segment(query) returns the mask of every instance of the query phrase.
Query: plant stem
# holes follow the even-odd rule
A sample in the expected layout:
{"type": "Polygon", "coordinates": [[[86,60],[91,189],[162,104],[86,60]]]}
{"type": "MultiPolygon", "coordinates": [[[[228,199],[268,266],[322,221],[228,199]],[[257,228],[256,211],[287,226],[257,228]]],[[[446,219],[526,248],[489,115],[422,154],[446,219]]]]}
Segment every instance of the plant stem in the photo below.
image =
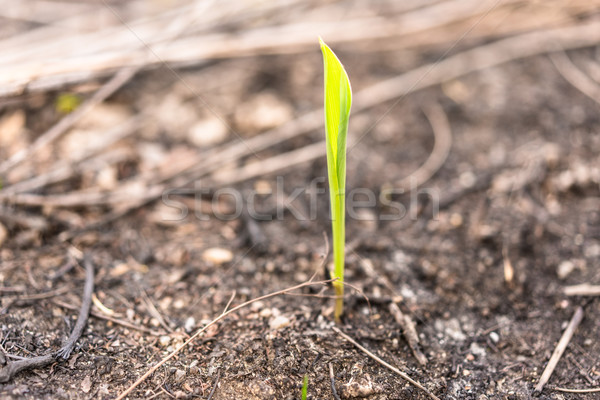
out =
{"type": "MultiPolygon", "coordinates": [[[[334,270],[332,278],[336,279],[333,283],[336,296],[334,315],[335,321],[339,323],[344,310],[344,283],[345,245],[345,193],[342,189],[341,191],[336,190],[331,193],[332,219],[333,248],[334,258],[334,270]]],[[[346,180],[344,175],[343,179],[346,180]]]]}
{"type": "Polygon", "coordinates": [[[307,399],[308,383],[308,376],[309,375],[305,374],[303,380],[303,384],[302,388],[301,397],[302,400],[306,400],[307,399]]]}

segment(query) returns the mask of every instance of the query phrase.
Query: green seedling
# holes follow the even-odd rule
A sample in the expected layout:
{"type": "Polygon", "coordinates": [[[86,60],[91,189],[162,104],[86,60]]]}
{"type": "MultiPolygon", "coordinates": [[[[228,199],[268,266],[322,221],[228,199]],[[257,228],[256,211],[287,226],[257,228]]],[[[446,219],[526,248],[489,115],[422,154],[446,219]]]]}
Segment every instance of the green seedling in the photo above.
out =
{"type": "Polygon", "coordinates": [[[352,97],[350,82],[347,74],[342,64],[330,48],[319,38],[324,61],[324,102],[327,151],[327,158],[332,224],[334,267],[332,278],[336,297],[334,316],[338,323],[343,312],[344,278],[345,220],[346,149],[346,141],[352,97]]]}
{"type": "Polygon", "coordinates": [[[306,400],[307,399],[308,383],[308,375],[304,375],[302,390],[301,398],[302,400],[306,400]]]}
{"type": "Polygon", "coordinates": [[[55,104],[56,109],[59,113],[66,114],[70,113],[77,109],[81,103],[81,98],[77,94],[69,93],[62,93],[57,97],[55,104]]]}

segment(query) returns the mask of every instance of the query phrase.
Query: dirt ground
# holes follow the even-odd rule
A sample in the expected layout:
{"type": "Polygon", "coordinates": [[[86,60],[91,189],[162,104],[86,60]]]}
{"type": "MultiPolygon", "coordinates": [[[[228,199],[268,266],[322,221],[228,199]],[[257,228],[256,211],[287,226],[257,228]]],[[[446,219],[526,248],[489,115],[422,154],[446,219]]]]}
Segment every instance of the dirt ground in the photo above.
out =
{"type": "MultiPolygon", "coordinates": [[[[554,389],[600,387],[600,303],[597,297],[566,297],[564,286],[600,282],[600,118],[598,104],[568,83],[545,54],[483,70],[375,107],[351,117],[349,136],[358,142],[348,154],[348,190],[362,188],[375,193],[375,206],[363,207],[347,223],[347,288],[346,315],[339,328],[378,356],[405,372],[441,399],[529,399],[565,327],[578,306],[584,307],[584,317],[539,399],[595,399],[599,394],[568,394],[554,389]],[[452,132],[450,153],[440,169],[416,191],[386,195],[387,188],[415,171],[431,154],[436,137],[424,111],[437,104],[446,113],[452,132]],[[427,365],[419,365],[389,307],[393,301],[414,321],[427,365]],[[403,218],[394,218],[400,203],[407,212],[403,218]]],[[[326,279],[320,266],[326,247],[322,233],[330,231],[326,182],[324,157],[280,172],[268,174],[227,187],[243,195],[257,189],[256,208],[272,219],[250,222],[243,216],[226,221],[210,212],[232,213],[231,197],[210,192],[201,197],[181,193],[144,205],[115,220],[87,229],[107,217],[106,207],[30,207],[3,205],[0,220],[5,235],[0,248],[0,344],[9,356],[28,357],[57,350],[75,325],[85,274],[81,267],[67,268],[82,253],[90,254],[96,268],[94,313],[69,360],[22,373],[0,387],[0,397],[10,399],[108,399],[116,396],[191,334],[221,313],[235,293],[232,305],[304,282],[318,269],[318,279],[326,279]],[[291,197],[296,189],[304,189],[287,207],[280,207],[277,191],[291,197]],[[322,189],[312,205],[308,188],[322,189]],[[184,205],[190,212],[180,221],[175,216],[184,205]],[[297,213],[313,213],[315,218],[299,219],[297,213]],[[44,298],[26,298],[37,293],[50,293],[44,298]]],[[[212,327],[134,390],[129,398],[299,399],[304,374],[309,376],[309,399],[333,399],[328,366],[333,367],[336,389],[341,398],[388,399],[428,399],[425,394],[374,361],[333,331],[331,289],[313,287],[250,304],[212,327]]],[[[246,139],[271,126],[318,107],[322,99],[321,60],[317,45],[310,54],[250,57],[179,70],[177,76],[164,67],[141,73],[87,117],[80,130],[71,132],[50,149],[40,153],[36,169],[83,146],[80,132],[107,129],[114,118],[154,108],[159,116],[116,146],[133,153],[99,171],[84,173],[43,189],[45,195],[98,185],[115,188],[123,180],[185,155],[194,146],[246,139]],[[214,137],[190,134],[199,114],[214,137]],[[216,129],[215,114],[232,129],[216,129]]],[[[408,63],[405,52],[356,53],[340,48],[338,54],[346,65],[355,91],[403,71],[408,63]]],[[[33,95],[3,108],[2,121],[20,114],[29,141],[61,118],[56,106],[57,92],[33,95]]],[[[317,130],[256,154],[263,159],[322,140],[324,132],[317,130]]],[[[597,48],[568,52],[573,59],[599,61],[597,48]]],[[[422,63],[436,61],[436,55],[413,55],[422,63]]],[[[239,166],[255,161],[253,154],[233,164],[239,166]]]]}

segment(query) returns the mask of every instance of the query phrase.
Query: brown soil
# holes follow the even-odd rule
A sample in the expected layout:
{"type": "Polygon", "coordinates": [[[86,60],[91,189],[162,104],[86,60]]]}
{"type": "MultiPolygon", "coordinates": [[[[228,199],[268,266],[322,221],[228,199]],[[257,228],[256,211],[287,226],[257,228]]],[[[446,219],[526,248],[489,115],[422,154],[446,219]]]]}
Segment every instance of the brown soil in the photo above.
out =
{"type": "MultiPolygon", "coordinates": [[[[394,210],[381,204],[361,212],[367,220],[348,219],[347,281],[372,301],[348,287],[345,317],[339,328],[385,360],[409,374],[442,399],[528,399],[563,330],[578,305],[584,305],[585,315],[540,399],[594,399],[598,395],[558,393],[554,387],[587,388],[600,386],[600,304],[596,298],[565,297],[563,286],[587,282],[599,284],[600,234],[600,121],[597,104],[568,84],[544,55],[486,70],[353,116],[350,136],[365,136],[348,155],[348,188],[367,188],[378,194],[389,184],[412,173],[429,156],[435,140],[421,107],[438,102],[447,114],[453,132],[452,151],[441,169],[424,186],[441,199],[439,215],[430,209],[427,194],[420,194],[418,217],[387,221],[376,217],[394,210]],[[399,301],[400,308],[416,322],[427,365],[418,364],[388,307],[390,301],[399,301]],[[515,270],[512,282],[504,281],[507,262],[515,270]]],[[[321,262],[325,247],[322,233],[330,231],[327,194],[319,194],[315,220],[298,221],[288,209],[281,220],[257,222],[267,241],[255,247],[243,238],[249,234],[243,218],[199,220],[192,211],[183,221],[167,223],[160,217],[167,207],[158,200],[108,224],[79,233],[65,243],[60,234],[101,220],[106,212],[101,206],[76,209],[18,208],[0,218],[9,233],[0,250],[0,286],[24,290],[18,293],[1,292],[1,345],[10,355],[27,357],[58,349],[72,328],[77,312],[55,302],[80,305],[84,274],[79,266],[56,279],[50,278],[66,264],[72,247],[92,254],[96,269],[96,296],[117,318],[135,326],[128,327],[92,316],[69,361],[22,373],[0,388],[1,398],[54,399],[114,398],[196,329],[220,314],[235,292],[234,304],[306,281],[321,262]],[[206,249],[221,248],[232,252],[234,258],[221,264],[207,260],[206,249]],[[64,288],[69,291],[48,299],[20,301],[18,296],[64,288]],[[47,222],[43,230],[15,221],[14,216],[41,217],[47,222]],[[165,322],[161,324],[148,302],[154,305],[165,322]]],[[[139,386],[130,398],[207,398],[218,380],[213,399],[299,399],[303,375],[309,374],[309,399],[332,399],[328,364],[334,366],[336,387],[342,398],[386,399],[427,399],[425,395],[351,345],[332,330],[332,300],[312,294],[333,294],[313,289],[252,304],[216,325],[139,386]]],[[[227,61],[181,72],[181,77],[244,137],[255,129],[235,114],[235,105],[256,101],[256,94],[268,92],[297,115],[318,106],[322,95],[319,53],[300,56],[277,56],[227,61]]],[[[158,103],[169,96],[207,116],[212,112],[165,68],[140,75],[106,103],[131,113],[158,103]]],[[[356,90],[398,73],[403,61],[396,54],[367,55],[341,51],[356,90]]],[[[152,145],[164,152],[191,146],[186,136],[151,124],[124,144],[133,149],[152,145]]],[[[41,132],[56,121],[52,94],[38,100],[6,107],[4,115],[24,109],[29,132],[41,132]]],[[[282,173],[287,195],[326,174],[325,159],[282,173]]],[[[319,131],[258,154],[264,158],[323,139],[319,131]]],[[[80,176],[46,190],[57,194],[87,185],[95,176],[80,176]]],[[[142,160],[135,157],[118,165],[117,182],[140,171],[142,160]]],[[[277,175],[234,186],[242,192],[258,186],[276,188],[277,175]]],[[[273,197],[262,196],[257,206],[272,213],[273,197]]],[[[304,193],[293,202],[300,208],[311,207],[304,193]]],[[[410,210],[411,195],[392,196],[410,210]]],[[[175,196],[176,201],[194,207],[192,196],[175,196]]],[[[594,58],[593,51],[581,50],[570,55],[594,58]]]]}

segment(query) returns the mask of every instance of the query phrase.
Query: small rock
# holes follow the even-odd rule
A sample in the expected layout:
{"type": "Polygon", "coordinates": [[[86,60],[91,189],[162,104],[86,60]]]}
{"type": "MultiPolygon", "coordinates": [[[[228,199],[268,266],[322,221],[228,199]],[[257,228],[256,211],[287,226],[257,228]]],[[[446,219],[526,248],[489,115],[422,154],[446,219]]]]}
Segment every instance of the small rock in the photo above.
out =
{"type": "Polygon", "coordinates": [[[254,312],[257,312],[263,309],[265,306],[264,302],[260,301],[257,301],[249,305],[250,310],[254,312]]]}
{"type": "Polygon", "coordinates": [[[217,144],[226,139],[228,133],[228,129],[224,122],[215,116],[210,117],[200,121],[193,125],[190,130],[188,136],[188,140],[193,144],[199,147],[203,147],[217,144]]]}
{"type": "Polygon", "coordinates": [[[168,154],[165,148],[161,144],[150,142],[142,141],[136,144],[137,149],[136,153],[139,155],[140,159],[138,166],[139,170],[143,172],[151,171],[154,168],[158,167],[166,158],[168,154]]]}
{"type": "Polygon", "coordinates": [[[423,260],[421,264],[420,263],[421,271],[425,277],[430,278],[434,278],[438,275],[439,269],[437,265],[432,263],[428,260],[423,260]]]}
{"type": "Polygon", "coordinates": [[[122,123],[130,117],[130,112],[127,107],[119,105],[102,103],[96,106],[80,120],[76,128],[69,131],[58,143],[58,157],[68,160],[72,160],[82,156],[88,152],[98,150],[103,148],[107,138],[105,132],[109,129],[122,123]]]}
{"type": "Polygon", "coordinates": [[[254,189],[258,195],[265,195],[272,194],[273,192],[270,181],[265,180],[258,180],[254,182],[254,189]]]}
{"type": "Polygon", "coordinates": [[[273,314],[272,309],[268,308],[264,308],[266,309],[261,310],[259,314],[260,316],[264,318],[268,318],[272,316],[273,314]]]}
{"type": "Polygon", "coordinates": [[[233,253],[229,250],[221,248],[211,248],[203,251],[202,257],[205,261],[210,262],[217,265],[220,265],[224,263],[229,262],[233,259],[233,253]]]}
{"type": "Polygon", "coordinates": [[[254,134],[264,130],[272,128],[281,124],[291,119],[293,114],[291,106],[272,93],[266,92],[255,96],[247,102],[238,107],[234,117],[237,126],[247,133],[254,134]]]}
{"type": "Polygon", "coordinates": [[[114,166],[107,166],[99,171],[95,179],[96,186],[101,189],[109,190],[113,189],[117,186],[118,182],[118,169],[114,166]]]}
{"type": "Polygon", "coordinates": [[[92,383],[89,375],[87,375],[83,380],[81,384],[81,390],[85,393],[89,393],[91,389],[92,383]]]}
{"type": "Polygon", "coordinates": [[[17,142],[25,126],[26,118],[25,112],[22,110],[17,110],[14,112],[3,116],[0,120],[0,146],[5,149],[17,142]]]}
{"type": "Polygon", "coordinates": [[[269,325],[272,330],[278,330],[286,327],[290,325],[290,319],[282,315],[279,315],[274,318],[270,321],[269,325]]]}
{"type": "Polygon", "coordinates": [[[481,347],[480,345],[475,342],[473,342],[470,346],[469,350],[471,354],[476,355],[474,356],[484,357],[486,356],[486,352],[485,348],[481,347]]]}
{"type": "Polygon", "coordinates": [[[341,397],[346,399],[365,398],[377,394],[383,393],[384,389],[382,386],[375,383],[371,381],[370,377],[367,375],[366,379],[361,377],[355,380],[351,380],[349,383],[343,384],[339,391],[341,397]]]}
{"type": "Polygon", "coordinates": [[[595,258],[600,256],[600,245],[598,244],[590,244],[584,247],[584,255],[588,258],[595,258]]]}
{"type": "Polygon", "coordinates": [[[192,332],[196,324],[195,318],[194,317],[190,317],[186,319],[184,326],[185,331],[188,333],[192,332]]]}
{"type": "Polygon", "coordinates": [[[0,222],[0,246],[1,246],[8,236],[8,232],[6,228],[0,222]]]}
{"type": "Polygon", "coordinates": [[[473,171],[467,171],[462,173],[459,177],[459,184],[464,188],[470,188],[474,186],[477,180],[477,178],[473,171]]]}
{"type": "Polygon", "coordinates": [[[248,398],[253,398],[258,400],[267,399],[271,399],[276,398],[275,396],[277,392],[271,385],[268,380],[260,380],[256,379],[248,383],[249,391],[254,397],[248,396],[248,398]]]}
{"type": "Polygon", "coordinates": [[[466,84],[459,80],[453,80],[442,84],[442,89],[445,94],[455,102],[458,104],[463,104],[467,102],[471,98],[473,94],[473,90],[466,84]]]}
{"type": "Polygon", "coordinates": [[[466,335],[463,332],[459,321],[455,318],[452,318],[446,321],[442,320],[436,320],[434,324],[437,331],[440,332],[442,337],[448,337],[458,342],[464,341],[466,339],[466,335]]]}
{"type": "Polygon", "coordinates": [[[178,299],[173,302],[173,308],[178,309],[182,309],[188,304],[182,299],[178,299]]]}
{"type": "Polygon", "coordinates": [[[480,240],[483,240],[492,238],[498,235],[498,228],[493,226],[482,224],[474,228],[474,233],[476,237],[480,240]]]}
{"type": "Polygon", "coordinates": [[[176,94],[172,94],[165,97],[161,102],[154,114],[157,119],[160,126],[172,137],[176,139],[181,139],[185,138],[191,126],[196,122],[198,111],[192,103],[186,101],[180,96],[176,94]]]}
{"type": "Polygon", "coordinates": [[[498,343],[500,339],[498,333],[494,332],[490,332],[489,336],[493,343],[498,343]]]}
{"type": "Polygon", "coordinates": [[[571,272],[575,269],[575,265],[572,261],[568,260],[565,260],[560,263],[557,268],[557,274],[558,278],[562,280],[566,279],[571,272]]]}
{"type": "Polygon", "coordinates": [[[159,342],[160,346],[165,347],[169,345],[171,341],[171,337],[167,335],[164,335],[159,338],[159,342]]]}
{"type": "Polygon", "coordinates": [[[547,165],[552,168],[556,166],[560,160],[563,152],[561,148],[558,144],[552,143],[547,143],[544,147],[543,155],[547,165]]]}
{"type": "Polygon", "coordinates": [[[374,211],[370,209],[366,208],[359,208],[354,210],[350,215],[350,217],[359,221],[361,226],[363,227],[366,232],[376,232],[378,225],[378,218],[374,211]]]}
{"type": "Polygon", "coordinates": [[[452,213],[454,214],[451,214],[449,221],[453,228],[454,227],[455,228],[460,227],[463,223],[463,216],[457,213],[452,213]]]}
{"type": "Polygon", "coordinates": [[[176,382],[180,382],[185,378],[186,374],[186,373],[184,370],[178,369],[175,372],[175,380],[176,382]]]}

